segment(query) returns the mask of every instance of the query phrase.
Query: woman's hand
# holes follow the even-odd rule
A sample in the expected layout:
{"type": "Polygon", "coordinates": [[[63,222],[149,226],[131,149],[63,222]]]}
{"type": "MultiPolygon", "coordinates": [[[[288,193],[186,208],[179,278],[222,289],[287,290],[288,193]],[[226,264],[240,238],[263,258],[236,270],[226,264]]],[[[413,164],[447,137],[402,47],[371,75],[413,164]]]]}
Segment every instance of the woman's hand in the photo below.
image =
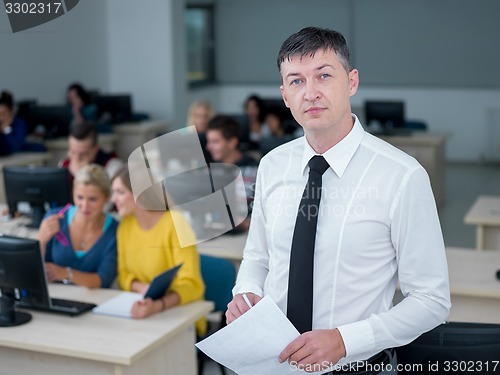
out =
{"type": "Polygon", "coordinates": [[[147,317],[155,313],[159,312],[163,310],[163,302],[160,300],[154,301],[150,298],[146,298],[138,301],[133,304],[131,311],[131,316],[136,319],[142,319],[147,317]]]}
{"type": "Polygon", "coordinates": [[[66,268],[67,267],[62,267],[50,262],[46,262],[48,263],[45,263],[45,271],[47,275],[47,278],[49,282],[60,281],[68,277],[68,272],[66,268]]]}
{"type": "Polygon", "coordinates": [[[38,240],[43,244],[47,244],[50,240],[56,233],[60,231],[60,225],[59,221],[65,214],[53,214],[42,221],[39,229],[38,236],[38,240]]]}

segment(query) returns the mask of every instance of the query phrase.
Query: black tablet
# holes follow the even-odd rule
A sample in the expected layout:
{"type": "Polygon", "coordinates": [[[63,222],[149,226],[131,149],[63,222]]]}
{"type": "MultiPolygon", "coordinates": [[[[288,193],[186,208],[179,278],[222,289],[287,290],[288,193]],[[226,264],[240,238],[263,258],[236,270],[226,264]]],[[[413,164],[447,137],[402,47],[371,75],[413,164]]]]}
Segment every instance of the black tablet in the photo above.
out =
{"type": "Polygon", "coordinates": [[[165,293],[168,289],[182,264],[182,263],[178,265],[171,268],[159,275],[154,278],[151,283],[144,297],[145,298],[151,298],[152,300],[156,300],[164,296],[165,293]]]}

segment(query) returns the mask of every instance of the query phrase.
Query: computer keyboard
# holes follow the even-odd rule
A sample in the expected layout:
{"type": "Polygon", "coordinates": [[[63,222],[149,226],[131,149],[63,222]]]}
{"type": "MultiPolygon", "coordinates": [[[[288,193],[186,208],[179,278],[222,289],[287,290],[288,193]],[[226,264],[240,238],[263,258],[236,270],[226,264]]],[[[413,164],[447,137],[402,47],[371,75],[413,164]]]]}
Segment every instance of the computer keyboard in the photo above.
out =
{"type": "Polygon", "coordinates": [[[25,300],[18,302],[17,306],[23,308],[36,310],[41,311],[67,315],[72,316],[76,316],[91,310],[96,306],[95,304],[78,301],[70,300],[63,299],[51,298],[51,306],[34,305],[25,300]]]}
{"type": "Polygon", "coordinates": [[[63,299],[51,298],[52,309],[56,309],[57,310],[74,312],[77,314],[83,313],[91,310],[96,306],[95,304],[78,301],[70,300],[63,299]]]}

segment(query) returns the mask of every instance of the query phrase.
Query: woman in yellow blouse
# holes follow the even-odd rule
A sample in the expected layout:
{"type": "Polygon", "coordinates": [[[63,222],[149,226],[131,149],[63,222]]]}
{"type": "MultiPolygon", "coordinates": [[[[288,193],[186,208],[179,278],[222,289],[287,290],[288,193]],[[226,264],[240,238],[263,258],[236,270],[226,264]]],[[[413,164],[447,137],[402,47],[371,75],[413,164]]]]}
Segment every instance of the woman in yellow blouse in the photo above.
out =
{"type": "MultiPolygon", "coordinates": [[[[131,187],[129,172],[127,166],[118,172],[112,179],[112,200],[122,218],[117,231],[118,266],[118,281],[122,289],[142,293],[146,292],[152,279],[169,268],[182,263],[180,268],[166,295],[162,298],[154,301],[148,298],[135,303],[132,308],[131,315],[135,318],[142,318],[175,306],[202,299],[204,294],[204,285],[201,274],[199,256],[195,245],[181,248],[176,231],[187,232],[187,235],[193,235],[188,222],[183,218],[181,213],[173,211],[148,211],[136,206],[131,187]],[[176,227],[174,227],[173,217],[175,217],[176,227]]],[[[198,333],[203,333],[205,329],[205,320],[197,322],[198,333]]]]}

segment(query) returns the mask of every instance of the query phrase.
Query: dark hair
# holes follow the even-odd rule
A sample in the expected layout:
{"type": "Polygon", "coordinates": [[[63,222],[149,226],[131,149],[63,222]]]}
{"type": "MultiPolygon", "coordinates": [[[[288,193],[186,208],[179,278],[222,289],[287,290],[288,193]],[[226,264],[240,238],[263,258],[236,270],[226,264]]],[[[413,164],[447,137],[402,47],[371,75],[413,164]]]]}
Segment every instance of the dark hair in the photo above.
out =
{"type": "Polygon", "coordinates": [[[259,109],[259,121],[262,122],[264,121],[265,113],[264,114],[265,108],[265,104],[263,100],[258,96],[255,94],[251,94],[245,101],[245,111],[248,104],[250,101],[254,101],[259,109]]]}
{"type": "MultiPolygon", "coordinates": [[[[133,192],[131,181],[129,168],[128,165],[124,165],[119,169],[111,179],[111,184],[113,183],[115,179],[119,178],[125,187],[131,192],[133,192]]],[[[141,200],[147,204],[148,198],[147,192],[146,194],[143,194],[139,197],[137,197],[136,205],[141,208],[141,203],[138,202],[141,200]]],[[[167,201],[163,201],[161,202],[165,204],[167,212],[169,209],[170,211],[169,205],[167,201]]],[[[134,195],[134,199],[136,198],[134,195]]]]}
{"type": "Polygon", "coordinates": [[[75,90],[85,105],[86,105],[90,104],[92,100],[90,95],[80,83],[74,83],[69,86],[67,91],[69,92],[71,90],[75,90]]]}
{"type": "Polygon", "coordinates": [[[277,117],[280,121],[281,125],[284,125],[281,123],[285,120],[286,116],[286,112],[284,108],[280,106],[276,105],[271,105],[266,111],[265,115],[273,115],[277,117]]]}
{"type": "Polygon", "coordinates": [[[97,132],[96,127],[93,123],[89,122],[85,122],[78,125],[73,126],[70,133],[70,136],[80,141],[88,139],[92,140],[92,144],[94,147],[97,143],[97,132]]]}
{"type": "Polygon", "coordinates": [[[111,179],[111,183],[117,178],[119,178],[128,190],[132,192],[131,182],[130,177],[129,169],[127,165],[125,165],[119,169],[111,179]]]}
{"type": "Polygon", "coordinates": [[[226,140],[231,140],[229,139],[235,138],[239,139],[240,135],[240,127],[237,121],[233,118],[229,116],[218,115],[213,118],[208,124],[207,131],[212,130],[216,130],[220,131],[222,135],[226,140]]]}
{"type": "Polygon", "coordinates": [[[285,40],[281,46],[277,59],[277,65],[280,72],[282,63],[286,59],[290,60],[295,55],[300,55],[301,58],[306,55],[313,57],[318,50],[333,50],[336,54],[347,73],[351,72],[351,64],[349,50],[345,38],[341,33],[334,30],[312,27],[307,27],[292,35],[285,40]]]}
{"type": "Polygon", "coordinates": [[[10,110],[12,110],[14,106],[14,101],[13,97],[11,93],[7,91],[2,91],[0,95],[0,105],[4,105],[5,106],[10,110]]]}

